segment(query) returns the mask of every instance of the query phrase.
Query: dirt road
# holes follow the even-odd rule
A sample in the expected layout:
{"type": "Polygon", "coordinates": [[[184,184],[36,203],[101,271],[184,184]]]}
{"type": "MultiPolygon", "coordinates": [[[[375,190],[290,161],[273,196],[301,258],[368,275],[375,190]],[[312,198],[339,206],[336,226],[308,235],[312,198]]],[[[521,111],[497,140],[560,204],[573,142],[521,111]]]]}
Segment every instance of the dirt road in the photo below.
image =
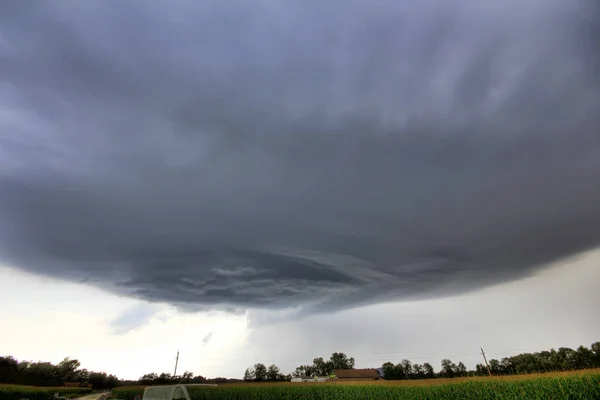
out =
{"type": "Polygon", "coordinates": [[[104,400],[108,394],[111,392],[103,392],[101,393],[95,393],[74,399],[75,400],[104,400]]]}

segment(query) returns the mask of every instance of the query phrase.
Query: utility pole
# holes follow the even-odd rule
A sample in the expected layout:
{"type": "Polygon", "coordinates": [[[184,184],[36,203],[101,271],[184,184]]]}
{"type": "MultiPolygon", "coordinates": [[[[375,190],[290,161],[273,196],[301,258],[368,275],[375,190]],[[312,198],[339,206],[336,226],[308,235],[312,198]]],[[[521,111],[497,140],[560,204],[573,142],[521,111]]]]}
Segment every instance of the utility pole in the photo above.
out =
{"type": "Polygon", "coordinates": [[[488,372],[489,376],[492,376],[491,370],[485,355],[484,350],[480,346],[482,356],[483,356],[488,372]]]}
{"type": "Polygon", "coordinates": [[[177,352],[175,367],[173,377],[177,376],[176,375],[177,368],[179,355],[179,349],[177,352]]]}

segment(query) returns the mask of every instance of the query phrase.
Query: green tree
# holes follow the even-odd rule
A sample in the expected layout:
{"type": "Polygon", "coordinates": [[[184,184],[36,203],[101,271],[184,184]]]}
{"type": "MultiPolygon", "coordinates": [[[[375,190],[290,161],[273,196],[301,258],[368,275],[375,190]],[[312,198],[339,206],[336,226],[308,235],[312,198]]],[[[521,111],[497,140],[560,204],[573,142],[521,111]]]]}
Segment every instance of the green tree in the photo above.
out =
{"type": "Polygon", "coordinates": [[[594,367],[600,367],[600,342],[594,342],[590,347],[590,348],[594,355],[594,367]]]}
{"type": "Polygon", "coordinates": [[[344,353],[338,353],[336,352],[331,354],[330,361],[332,369],[354,369],[355,361],[353,357],[349,357],[344,353]]]}
{"type": "Polygon", "coordinates": [[[426,378],[430,379],[435,377],[435,373],[433,368],[432,365],[426,362],[423,365],[425,376],[426,378]]]}
{"type": "Polygon", "coordinates": [[[412,367],[413,370],[412,373],[413,378],[418,379],[424,379],[425,377],[424,368],[422,365],[418,364],[414,364],[412,367]]]}
{"type": "Polygon", "coordinates": [[[392,380],[397,379],[397,375],[395,365],[391,362],[387,362],[382,365],[383,371],[384,379],[388,380],[392,380]]]}
{"type": "Polygon", "coordinates": [[[154,384],[163,385],[167,384],[171,384],[173,380],[172,374],[163,372],[159,375],[158,376],[155,381],[154,384]]]}
{"type": "Polygon", "coordinates": [[[312,376],[316,375],[315,371],[313,366],[306,365],[302,365],[298,367],[297,367],[293,373],[292,374],[293,377],[296,378],[312,377],[312,376]]]}
{"type": "Polygon", "coordinates": [[[389,380],[397,380],[406,379],[405,371],[405,367],[401,362],[395,365],[391,362],[387,362],[382,365],[384,377],[384,379],[389,380]]]}
{"type": "Polygon", "coordinates": [[[456,376],[456,371],[457,367],[456,366],[451,360],[447,359],[442,359],[441,364],[442,368],[440,374],[444,377],[448,378],[452,378],[456,376]]]}
{"type": "Polygon", "coordinates": [[[184,383],[191,383],[194,377],[194,375],[193,373],[189,371],[185,371],[182,376],[181,378],[181,382],[184,383]]]}
{"type": "Polygon", "coordinates": [[[333,371],[333,363],[330,361],[325,361],[322,357],[318,357],[318,358],[313,359],[313,366],[315,374],[319,376],[329,376],[333,371]]]}
{"type": "Polygon", "coordinates": [[[491,371],[493,375],[500,375],[502,371],[501,372],[500,363],[497,359],[490,359],[489,363],[491,371]]]}
{"type": "Polygon", "coordinates": [[[109,374],[106,380],[106,389],[110,389],[114,388],[118,385],[119,381],[118,377],[114,375],[110,374],[109,374]]]}
{"type": "Polygon", "coordinates": [[[281,376],[279,367],[277,365],[273,364],[271,365],[270,365],[267,371],[267,380],[270,381],[276,381],[280,380],[280,376],[281,376]]]}
{"type": "Polygon", "coordinates": [[[15,358],[10,356],[6,357],[0,357],[0,382],[13,383],[17,381],[19,376],[20,364],[15,358]]]}
{"type": "Polygon", "coordinates": [[[407,359],[403,359],[401,362],[401,366],[402,370],[403,371],[404,379],[412,379],[412,365],[411,361],[407,359]]]}
{"type": "Polygon", "coordinates": [[[92,387],[92,389],[96,390],[100,390],[109,389],[116,387],[118,382],[118,378],[113,375],[108,375],[104,372],[90,372],[88,382],[92,387]]]}
{"type": "Polygon", "coordinates": [[[460,362],[459,362],[456,369],[457,375],[457,376],[462,377],[466,377],[467,375],[467,369],[464,363],[460,362]]]}
{"type": "Polygon", "coordinates": [[[576,351],[570,348],[562,347],[558,349],[558,353],[560,360],[560,365],[562,370],[565,371],[575,369],[574,362],[576,351]]]}
{"type": "Polygon", "coordinates": [[[58,381],[56,370],[56,366],[51,363],[47,362],[36,362],[34,363],[30,363],[27,372],[27,378],[28,384],[31,384],[41,386],[55,386],[60,385],[64,382],[58,381]]]}
{"type": "Polygon", "coordinates": [[[81,369],[77,371],[76,372],[76,377],[75,381],[78,382],[85,383],[83,382],[88,382],[90,373],[87,369],[81,369]]]}
{"type": "Polygon", "coordinates": [[[158,378],[158,374],[154,373],[148,373],[139,378],[139,383],[142,385],[151,385],[155,384],[158,378]]]}
{"type": "MultiPolygon", "coordinates": [[[[513,374],[515,373],[513,364],[510,358],[504,357],[500,362],[501,373],[504,375],[513,374]]],[[[544,363],[543,362],[541,358],[539,358],[540,362],[544,363]]]]}
{"type": "Polygon", "coordinates": [[[267,368],[264,364],[260,363],[256,363],[254,366],[254,380],[258,382],[266,381],[267,377],[267,368]]]}
{"type": "Polygon", "coordinates": [[[484,376],[488,374],[487,371],[487,367],[486,369],[485,365],[480,363],[481,364],[477,364],[476,367],[475,371],[478,376],[484,376]]]}
{"type": "Polygon", "coordinates": [[[243,378],[243,380],[247,382],[251,382],[255,380],[255,372],[253,368],[251,367],[250,367],[246,369],[243,378]]]}
{"type": "Polygon", "coordinates": [[[97,390],[104,389],[107,385],[107,379],[108,377],[106,373],[93,372],[89,374],[89,376],[88,383],[92,385],[92,389],[97,390]]]}
{"type": "Polygon", "coordinates": [[[574,355],[573,360],[573,367],[576,369],[585,369],[594,367],[594,355],[593,351],[589,349],[584,346],[579,346],[574,355]]]}
{"type": "Polygon", "coordinates": [[[55,376],[57,380],[63,383],[66,382],[73,382],[77,381],[77,371],[81,365],[79,361],[75,359],[71,359],[67,357],[58,364],[55,369],[55,376]]]}
{"type": "Polygon", "coordinates": [[[303,378],[301,377],[305,376],[305,370],[304,366],[298,366],[300,367],[296,367],[296,368],[291,374],[293,378],[303,378]]]}

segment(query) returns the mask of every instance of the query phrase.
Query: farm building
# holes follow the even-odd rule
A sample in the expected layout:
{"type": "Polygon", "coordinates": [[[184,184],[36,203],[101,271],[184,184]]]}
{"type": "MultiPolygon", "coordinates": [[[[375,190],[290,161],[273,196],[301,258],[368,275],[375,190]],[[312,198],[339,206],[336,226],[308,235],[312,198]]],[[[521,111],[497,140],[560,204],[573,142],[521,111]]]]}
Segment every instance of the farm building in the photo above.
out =
{"type": "Polygon", "coordinates": [[[380,378],[380,375],[376,369],[337,369],[333,371],[337,379],[342,380],[375,380],[380,378]]]}
{"type": "Polygon", "coordinates": [[[314,377],[303,377],[293,378],[292,377],[291,382],[299,383],[304,382],[325,382],[330,378],[326,376],[320,377],[321,376],[316,376],[314,377]]]}

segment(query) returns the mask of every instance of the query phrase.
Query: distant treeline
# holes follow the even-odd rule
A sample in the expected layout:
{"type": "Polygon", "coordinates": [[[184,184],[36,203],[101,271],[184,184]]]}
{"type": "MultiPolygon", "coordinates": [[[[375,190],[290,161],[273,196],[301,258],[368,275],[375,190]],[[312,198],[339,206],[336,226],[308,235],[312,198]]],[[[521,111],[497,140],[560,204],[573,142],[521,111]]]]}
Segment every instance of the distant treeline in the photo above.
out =
{"type": "Polygon", "coordinates": [[[313,365],[302,365],[298,367],[290,374],[282,374],[279,367],[273,363],[268,367],[262,363],[256,363],[251,367],[247,368],[244,374],[243,380],[247,382],[268,382],[289,381],[293,378],[299,378],[319,376],[330,376],[335,369],[353,369],[355,364],[354,358],[348,357],[345,353],[337,352],[332,354],[328,361],[321,357],[313,359],[313,365]]]}
{"type": "Polygon", "coordinates": [[[78,383],[82,386],[91,386],[93,390],[114,388],[118,383],[118,378],[113,375],[108,375],[103,372],[95,372],[80,368],[80,362],[77,360],[66,358],[57,365],[47,362],[41,362],[19,361],[10,355],[5,357],[0,357],[0,383],[4,383],[37,386],[74,386],[78,383]]]}
{"type": "Polygon", "coordinates": [[[187,371],[181,375],[173,376],[168,373],[153,373],[145,374],[136,381],[126,380],[121,381],[114,375],[109,375],[104,372],[95,372],[80,368],[80,362],[75,359],[66,358],[56,365],[49,362],[43,362],[19,361],[11,356],[0,357],[0,383],[37,386],[72,386],[90,387],[94,390],[112,389],[117,386],[138,385],[158,385],[180,383],[214,383],[239,382],[243,380],[220,377],[208,379],[202,376],[196,376],[192,373],[187,371]]]}
{"type": "MultiPolygon", "coordinates": [[[[505,375],[535,373],[558,371],[563,371],[578,370],[592,368],[600,368],[600,342],[595,342],[588,348],[584,346],[580,346],[575,350],[570,348],[562,347],[557,350],[553,349],[535,353],[524,353],[509,357],[503,358],[499,361],[493,358],[489,362],[492,374],[497,375],[505,375]]],[[[477,370],[481,373],[485,372],[485,366],[482,364],[477,364],[477,370]]]]}
{"type": "MultiPolygon", "coordinates": [[[[6,383],[37,386],[63,386],[78,383],[82,386],[90,386],[95,390],[112,388],[118,386],[136,384],[144,385],[211,383],[240,382],[240,379],[231,379],[220,377],[209,379],[187,371],[175,377],[168,373],[151,373],[143,375],[138,381],[119,381],[117,377],[103,372],[96,372],[81,369],[79,360],[67,358],[55,365],[49,362],[18,361],[13,356],[0,357],[0,383],[6,383]]],[[[507,375],[565,371],[593,368],[600,368],[600,342],[595,342],[590,347],[580,346],[576,350],[564,347],[533,353],[524,353],[498,360],[493,358],[489,360],[490,372],[494,375],[507,375]]],[[[335,369],[354,369],[355,362],[353,357],[349,357],[343,353],[333,353],[329,359],[315,358],[311,365],[301,365],[290,374],[282,374],[278,366],[274,364],[267,367],[260,362],[245,370],[244,381],[288,381],[293,377],[330,376],[335,369]]],[[[405,359],[397,363],[387,362],[382,365],[383,378],[390,380],[411,379],[446,378],[473,376],[483,376],[488,374],[487,366],[482,363],[476,365],[475,370],[468,370],[463,362],[456,363],[448,359],[442,360],[440,371],[436,372],[430,363],[414,364],[409,360],[405,359]]]]}
{"type": "MultiPolygon", "coordinates": [[[[575,350],[563,347],[535,353],[524,353],[498,360],[493,358],[489,360],[490,371],[492,375],[509,375],[577,370],[592,368],[600,368],[600,342],[594,342],[589,349],[582,345],[575,350]]],[[[430,363],[414,364],[407,358],[398,363],[386,362],[381,367],[384,379],[389,380],[418,379],[447,378],[488,375],[487,365],[477,364],[475,370],[468,370],[463,362],[456,363],[449,359],[442,359],[441,368],[437,373],[430,363]]],[[[244,376],[244,381],[274,381],[289,380],[293,377],[303,377],[330,376],[335,369],[354,369],[355,359],[343,353],[333,353],[327,361],[321,357],[313,359],[312,365],[301,365],[288,375],[279,374],[279,368],[274,364],[267,368],[264,364],[258,363],[246,369],[244,376]]]]}
{"type": "Polygon", "coordinates": [[[222,377],[210,378],[206,378],[200,375],[196,376],[191,372],[187,371],[180,375],[172,375],[169,373],[163,373],[159,374],[155,373],[149,373],[142,376],[135,384],[147,386],[156,385],[175,384],[179,383],[184,384],[209,383],[243,382],[239,379],[231,379],[222,377]]]}
{"type": "MultiPolygon", "coordinates": [[[[524,353],[509,357],[505,357],[500,360],[494,359],[489,360],[490,371],[492,375],[511,375],[576,370],[592,368],[600,368],[600,342],[594,342],[589,349],[583,345],[574,350],[570,348],[562,347],[557,350],[553,349],[534,353],[524,353]]],[[[475,370],[468,370],[462,362],[455,363],[447,358],[441,361],[441,370],[436,373],[429,363],[419,364],[412,364],[410,360],[403,360],[399,363],[386,362],[383,366],[384,377],[391,380],[406,379],[448,378],[472,376],[484,376],[489,374],[486,364],[477,364],[475,370]]]]}

